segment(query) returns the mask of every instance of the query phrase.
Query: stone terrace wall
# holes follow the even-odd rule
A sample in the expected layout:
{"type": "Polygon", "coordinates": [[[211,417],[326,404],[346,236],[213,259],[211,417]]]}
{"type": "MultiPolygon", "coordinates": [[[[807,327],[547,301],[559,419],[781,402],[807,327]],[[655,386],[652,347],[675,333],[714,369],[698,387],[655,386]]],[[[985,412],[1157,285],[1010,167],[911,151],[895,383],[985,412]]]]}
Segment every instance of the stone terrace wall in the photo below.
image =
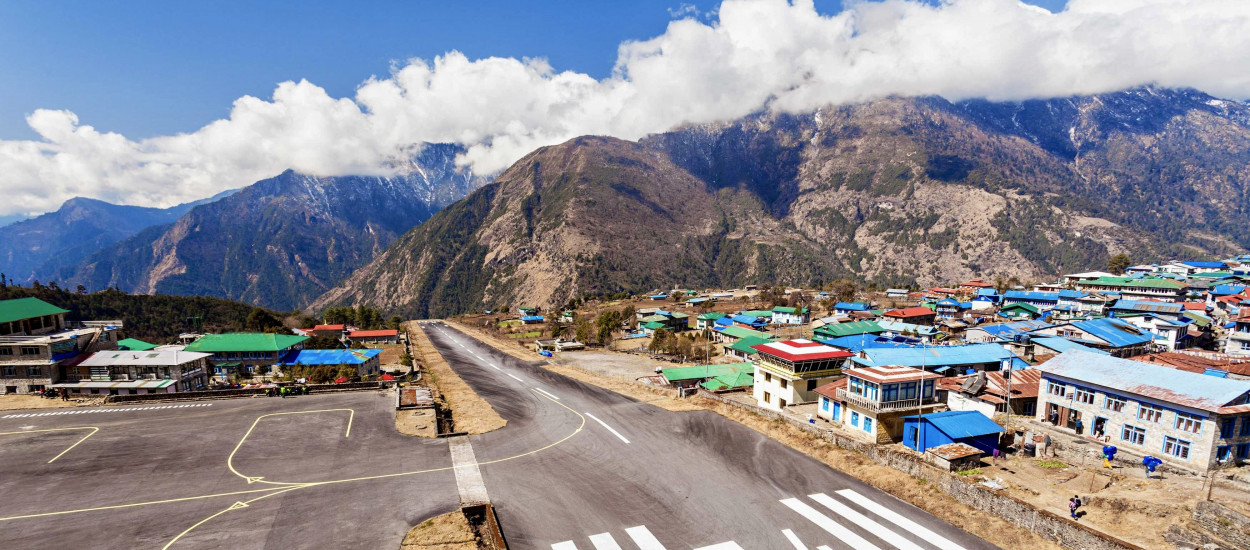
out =
{"type": "Polygon", "coordinates": [[[1199,501],[1195,507],[1193,514],[1194,521],[1204,529],[1239,548],[1250,548],[1250,518],[1218,503],[1207,501],[1199,501]]]}
{"type": "Polygon", "coordinates": [[[820,428],[812,424],[800,422],[777,412],[731,400],[712,393],[700,390],[700,396],[752,411],[770,419],[781,420],[843,448],[856,452],[874,461],[916,478],[924,479],[962,503],[977,509],[994,514],[1068,548],[1079,550],[1145,550],[1140,547],[1091,529],[1064,516],[1036,508],[1030,504],[944,471],[924,461],[921,457],[859,440],[832,430],[820,428]]]}
{"type": "MultiPolygon", "coordinates": [[[[184,392],[123,395],[108,395],[106,403],[120,403],[143,402],[195,400],[246,397],[265,394],[267,389],[261,388],[246,389],[210,390],[184,392]]],[[[307,385],[311,393],[322,393],[348,391],[363,391],[382,388],[384,383],[374,382],[358,382],[356,383],[307,385]]]]}

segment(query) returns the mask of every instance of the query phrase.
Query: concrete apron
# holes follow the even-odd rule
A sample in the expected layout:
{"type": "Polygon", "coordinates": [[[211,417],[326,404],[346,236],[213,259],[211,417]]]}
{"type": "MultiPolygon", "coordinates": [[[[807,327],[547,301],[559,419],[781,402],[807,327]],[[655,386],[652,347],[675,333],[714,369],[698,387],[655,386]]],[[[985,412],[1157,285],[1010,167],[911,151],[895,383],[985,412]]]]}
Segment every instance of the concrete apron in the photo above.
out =
{"type": "Polygon", "coordinates": [[[448,438],[453,465],[460,498],[462,506],[482,505],[489,504],[490,501],[468,436],[457,436],[448,438]]]}

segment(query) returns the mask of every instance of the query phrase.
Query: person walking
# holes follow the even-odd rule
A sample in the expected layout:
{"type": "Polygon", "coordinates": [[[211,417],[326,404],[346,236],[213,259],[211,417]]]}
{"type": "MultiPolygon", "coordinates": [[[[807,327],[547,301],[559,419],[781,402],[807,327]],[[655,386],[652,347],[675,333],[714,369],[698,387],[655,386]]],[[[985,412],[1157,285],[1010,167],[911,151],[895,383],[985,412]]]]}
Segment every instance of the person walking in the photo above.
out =
{"type": "Polygon", "coordinates": [[[1071,518],[1074,520],[1078,520],[1077,511],[1080,506],[1081,506],[1081,502],[1078,496],[1074,495],[1069,502],[1069,506],[1071,518]]]}

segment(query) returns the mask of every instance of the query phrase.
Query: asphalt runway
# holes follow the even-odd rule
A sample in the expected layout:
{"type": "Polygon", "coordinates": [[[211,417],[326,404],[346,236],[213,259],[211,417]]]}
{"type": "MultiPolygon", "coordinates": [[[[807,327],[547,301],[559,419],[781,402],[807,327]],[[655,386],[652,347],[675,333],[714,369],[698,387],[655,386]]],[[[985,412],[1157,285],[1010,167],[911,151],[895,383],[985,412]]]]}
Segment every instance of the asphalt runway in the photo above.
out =
{"type": "Polygon", "coordinates": [[[802,549],[982,549],[994,546],[738,424],[706,411],[673,413],[556,374],[511,357],[438,322],[423,327],[454,369],[509,422],[505,428],[461,441],[455,463],[447,441],[407,437],[394,432],[393,395],[370,392],[85,409],[49,409],[0,413],[0,546],[7,549],[48,548],[395,548],[412,524],[458,508],[461,494],[488,493],[512,548],[549,550],[802,549]]]}

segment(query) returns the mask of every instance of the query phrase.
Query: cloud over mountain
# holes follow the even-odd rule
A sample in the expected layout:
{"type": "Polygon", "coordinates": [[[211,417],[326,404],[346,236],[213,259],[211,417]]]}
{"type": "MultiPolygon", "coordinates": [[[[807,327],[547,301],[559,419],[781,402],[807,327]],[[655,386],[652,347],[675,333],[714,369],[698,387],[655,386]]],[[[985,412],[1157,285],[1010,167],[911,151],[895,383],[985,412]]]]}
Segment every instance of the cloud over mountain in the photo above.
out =
{"type": "Polygon", "coordinates": [[[1250,99],[1250,52],[1250,3],[1215,0],[1072,0],[1060,14],[1008,0],[954,0],[937,4],[902,0],[850,3],[844,12],[820,15],[808,0],[726,0],[711,19],[693,17],[672,21],[664,34],[647,40],[622,43],[612,76],[599,80],[577,72],[559,71],[540,59],[491,58],[472,60],[457,52],[399,63],[387,77],[366,79],[351,98],[335,98],[308,81],[280,83],[269,100],[248,96],[236,100],[227,118],[211,122],[196,132],[138,140],[94,128],[69,111],[37,110],[26,119],[40,140],[0,141],[0,172],[7,200],[0,204],[0,215],[53,210],[68,197],[85,196],[129,204],[162,206],[192,200],[276,174],[287,168],[314,175],[381,174],[421,142],[457,142],[469,147],[460,160],[480,173],[498,171],[535,148],[589,133],[634,139],[682,124],[733,119],[761,109],[797,111],[894,95],[1011,100],[1104,92],[1144,84],[1194,88],[1232,99],[1250,99]]]}

